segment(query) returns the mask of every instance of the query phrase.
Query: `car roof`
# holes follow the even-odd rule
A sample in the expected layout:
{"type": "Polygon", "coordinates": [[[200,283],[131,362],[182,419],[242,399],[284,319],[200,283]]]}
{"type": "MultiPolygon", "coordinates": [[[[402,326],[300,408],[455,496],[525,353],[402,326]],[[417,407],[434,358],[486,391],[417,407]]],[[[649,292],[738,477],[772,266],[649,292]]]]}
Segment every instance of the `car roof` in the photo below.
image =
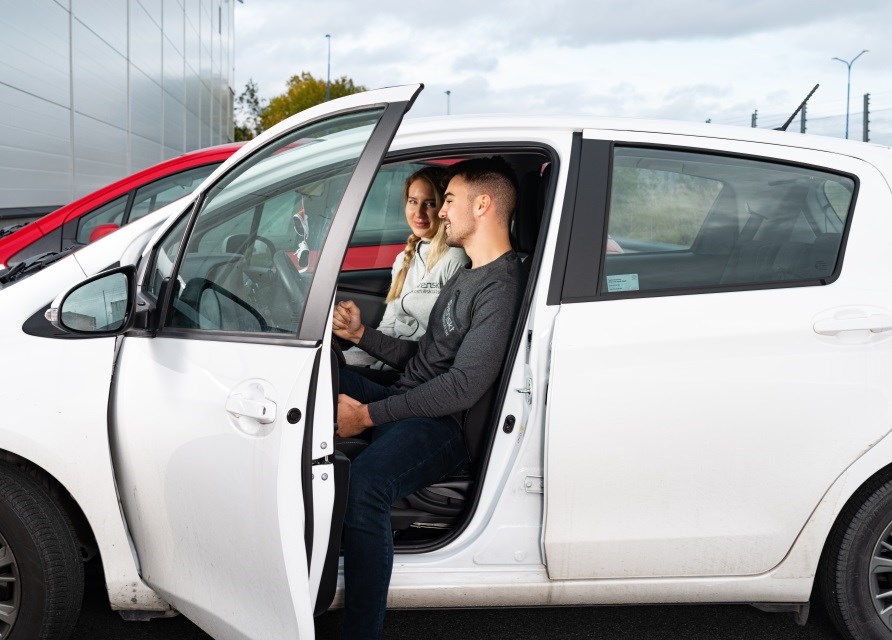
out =
{"type": "Polygon", "coordinates": [[[801,133],[791,130],[786,131],[705,123],[613,117],[547,115],[543,116],[510,114],[487,114],[480,115],[407,118],[401,125],[398,137],[415,135],[423,133],[490,130],[495,133],[499,131],[548,130],[581,131],[585,129],[622,132],[651,133],[752,142],[831,152],[866,159],[875,159],[884,163],[892,161],[892,148],[877,144],[801,133]]]}

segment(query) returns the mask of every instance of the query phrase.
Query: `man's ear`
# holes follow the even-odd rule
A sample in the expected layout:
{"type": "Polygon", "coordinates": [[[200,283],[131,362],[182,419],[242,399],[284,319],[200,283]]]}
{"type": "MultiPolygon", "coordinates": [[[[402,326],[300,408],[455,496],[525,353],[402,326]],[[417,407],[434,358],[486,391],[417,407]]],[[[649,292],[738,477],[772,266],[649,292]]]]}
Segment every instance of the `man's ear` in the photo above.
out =
{"type": "Polygon", "coordinates": [[[487,194],[481,194],[477,196],[475,204],[475,209],[474,213],[478,217],[482,215],[491,207],[492,201],[491,197],[487,194]]]}

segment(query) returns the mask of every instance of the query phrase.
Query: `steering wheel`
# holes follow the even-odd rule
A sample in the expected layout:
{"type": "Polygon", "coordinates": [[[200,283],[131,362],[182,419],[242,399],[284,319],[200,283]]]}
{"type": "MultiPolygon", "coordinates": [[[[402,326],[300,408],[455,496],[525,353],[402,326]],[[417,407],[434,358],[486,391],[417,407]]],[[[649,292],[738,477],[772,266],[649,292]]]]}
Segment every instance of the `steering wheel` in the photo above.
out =
{"type": "MultiPolygon", "coordinates": [[[[238,249],[232,252],[239,256],[222,266],[217,274],[210,279],[230,289],[242,290],[245,285],[246,270],[252,265],[248,255],[248,248],[253,246],[254,241],[259,241],[269,248],[271,257],[277,251],[271,240],[256,234],[250,234],[240,243],[238,249]],[[235,283],[229,280],[234,277],[236,279],[235,283]]],[[[253,260],[253,250],[250,257],[253,260]]]]}
{"type": "Polygon", "coordinates": [[[273,266],[279,284],[292,302],[304,303],[308,291],[310,278],[303,275],[299,272],[297,267],[291,259],[287,252],[280,250],[274,253],[273,258],[273,266]]]}
{"type": "Polygon", "coordinates": [[[258,241],[265,245],[268,250],[271,257],[275,255],[277,249],[274,243],[269,239],[258,234],[250,234],[243,242],[238,249],[237,253],[243,256],[248,256],[248,247],[252,248],[249,259],[246,260],[246,265],[251,266],[251,260],[254,256],[253,245],[255,241],[258,241]]]}
{"type": "Polygon", "coordinates": [[[276,317],[274,323],[281,328],[290,330],[295,327],[303,311],[307,296],[311,277],[300,273],[286,252],[278,249],[273,255],[273,266],[269,273],[271,279],[266,296],[268,300],[270,312],[276,317]]]}

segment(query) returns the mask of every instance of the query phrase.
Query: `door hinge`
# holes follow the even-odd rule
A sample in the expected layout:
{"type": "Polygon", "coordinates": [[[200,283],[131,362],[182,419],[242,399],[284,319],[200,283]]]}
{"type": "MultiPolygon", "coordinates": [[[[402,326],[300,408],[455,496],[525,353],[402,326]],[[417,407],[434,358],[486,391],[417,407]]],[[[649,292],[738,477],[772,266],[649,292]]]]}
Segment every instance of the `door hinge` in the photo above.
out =
{"type": "Polygon", "coordinates": [[[544,493],[544,480],[542,476],[529,475],[525,477],[524,484],[525,492],[535,494],[540,494],[544,493]]]}

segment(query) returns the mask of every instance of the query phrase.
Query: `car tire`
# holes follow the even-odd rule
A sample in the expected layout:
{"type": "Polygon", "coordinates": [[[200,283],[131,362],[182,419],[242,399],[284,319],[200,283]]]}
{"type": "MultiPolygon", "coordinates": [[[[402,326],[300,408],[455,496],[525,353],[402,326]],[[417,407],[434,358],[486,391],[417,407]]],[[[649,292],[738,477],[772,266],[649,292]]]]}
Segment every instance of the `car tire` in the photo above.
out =
{"type": "Polygon", "coordinates": [[[819,576],[819,583],[828,613],[838,629],[848,640],[892,640],[892,480],[880,480],[865,488],[857,499],[852,500],[841,515],[828,541],[819,576]]]}
{"type": "Polygon", "coordinates": [[[54,640],[68,638],[77,620],[82,602],[84,577],[78,541],[69,518],[43,486],[16,467],[0,463],[0,614],[0,637],[4,640],[54,640]]]}

